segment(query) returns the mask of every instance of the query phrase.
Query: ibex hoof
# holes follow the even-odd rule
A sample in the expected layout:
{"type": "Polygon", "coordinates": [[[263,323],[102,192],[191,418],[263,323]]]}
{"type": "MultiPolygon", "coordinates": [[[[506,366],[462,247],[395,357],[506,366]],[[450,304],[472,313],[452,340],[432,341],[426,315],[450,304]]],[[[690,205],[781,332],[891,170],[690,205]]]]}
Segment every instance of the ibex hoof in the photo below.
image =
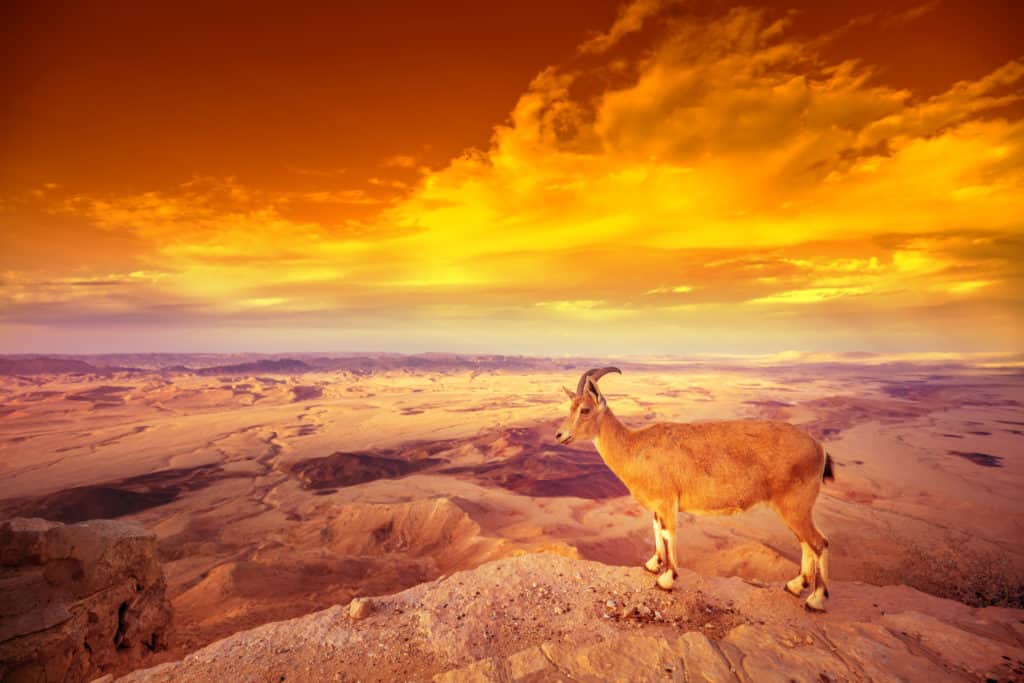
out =
{"type": "Polygon", "coordinates": [[[797,597],[800,597],[802,592],[807,586],[807,584],[802,577],[798,577],[789,581],[784,584],[784,590],[789,593],[797,597]]]}
{"type": "Polygon", "coordinates": [[[657,586],[662,589],[667,591],[671,591],[673,587],[675,578],[675,572],[672,570],[668,570],[660,575],[657,580],[657,586]]]}
{"type": "Polygon", "coordinates": [[[807,611],[819,613],[825,612],[825,600],[823,595],[817,592],[811,594],[805,602],[804,605],[807,611]]]}
{"type": "Polygon", "coordinates": [[[655,556],[651,558],[645,563],[644,568],[648,571],[652,573],[659,573],[661,562],[659,558],[655,556]]]}

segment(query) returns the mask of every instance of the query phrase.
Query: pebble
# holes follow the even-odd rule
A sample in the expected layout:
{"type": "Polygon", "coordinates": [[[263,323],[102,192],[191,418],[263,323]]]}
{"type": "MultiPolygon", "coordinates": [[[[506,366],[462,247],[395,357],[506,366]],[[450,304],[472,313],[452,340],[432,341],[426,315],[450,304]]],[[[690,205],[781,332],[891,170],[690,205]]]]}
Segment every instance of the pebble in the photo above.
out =
{"type": "Polygon", "coordinates": [[[371,605],[368,599],[364,598],[354,598],[349,605],[349,617],[353,620],[360,620],[366,618],[369,614],[371,610],[371,605]]]}
{"type": "Polygon", "coordinates": [[[613,600],[607,600],[605,604],[607,608],[613,608],[617,607],[617,603],[613,600]]]}

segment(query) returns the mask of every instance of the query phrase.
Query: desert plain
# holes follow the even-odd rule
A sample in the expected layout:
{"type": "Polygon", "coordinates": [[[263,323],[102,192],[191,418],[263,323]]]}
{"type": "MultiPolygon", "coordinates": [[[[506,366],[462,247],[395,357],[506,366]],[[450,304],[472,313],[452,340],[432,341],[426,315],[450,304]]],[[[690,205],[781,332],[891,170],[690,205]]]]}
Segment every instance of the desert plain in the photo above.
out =
{"type": "MultiPolygon", "coordinates": [[[[612,410],[629,426],[668,421],[768,418],[791,421],[821,440],[835,461],[835,480],[824,485],[815,511],[818,524],[830,538],[834,579],[881,586],[903,585],[973,606],[1022,606],[1024,599],[1024,364],[1020,355],[918,356],[791,354],[758,357],[548,358],[449,355],[137,355],[0,359],[0,517],[37,517],[69,523],[98,518],[131,519],[156,534],[174,615],[174,634],[163,659],[174,659],[241,630],[344,604],[354,597],[386,595],[506,557],[545,552],[612,565],[638,566],[652,553],[650,518],[602,462],[591,443],[556,444],[552,435],[569,407],[564,393],[588,367],[614,364],[623,370],[600,381],[612,410]]],[[[797,573],[799,545],[773,511],[760,507],[728,518],[681,515],[677,553],[683,567],[705,577],[738,577],[755,586],[780,584],[797,573]]],[[[850,596],[839,590],[831,598],[839,609],[850,596]]],[[[673,593],[685,600],[685,581],[673,593]]]]}

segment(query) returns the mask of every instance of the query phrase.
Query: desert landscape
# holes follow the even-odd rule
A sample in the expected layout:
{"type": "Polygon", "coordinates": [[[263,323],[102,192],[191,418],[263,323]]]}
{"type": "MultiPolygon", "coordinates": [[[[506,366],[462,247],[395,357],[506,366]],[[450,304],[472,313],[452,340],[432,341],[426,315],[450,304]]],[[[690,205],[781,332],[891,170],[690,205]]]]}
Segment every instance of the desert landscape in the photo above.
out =
{"type": "Polygon", "coordinates": [[[0,683],[572,682],[791,683],[1024,681],[1024,50],[1024,12],[1007,0],[517,0],[513,2],[123,3],[15,0],[4,4],[0,169],[0,683]]]}
{"type": "MultiPolygon", "coordinates": [[[[8,357],[0,360],[0,506],[4,518],[38,518],[71,524],[94,519],[132,520],[154,534],[173,615],[173,628],[150,664],[174,660],[238,632],[348,603],[353,598],[393,594],[504,558],[542,554],[636,569],[650,555],[650,519],[587,442],[559,446],[552,436],[568,407],[561,385],[573,386],[582,371],[610,359],[445,355],[176,356],[8,357]]],[[[862,586],[906,586],[973,607],[1024,607],[1021,486],[1024,482],[1024,380],[1021,356],[916,356],[786,354],[762,357],[614,358],[623,373],[602,381],[610,407],[627,424],[765,417],[794,422],[822,441],[836,462],[836,479],[824,485],[815,516],[832,541],[832,577],[849,585],[835,591],[829,610],[853,609],[862,586]]],[[[772,510],[760,508],[732,517],[681,517],[677,555],[691,577],[737,577],[750,586],[776,588],[796,572],[800,547],[772,510]]],[[[685,577],[672,594],[654,595],[665,611],[695,599],[685,577]]],[[[735,623],[716,611],[723,637],[735,623]]]]}

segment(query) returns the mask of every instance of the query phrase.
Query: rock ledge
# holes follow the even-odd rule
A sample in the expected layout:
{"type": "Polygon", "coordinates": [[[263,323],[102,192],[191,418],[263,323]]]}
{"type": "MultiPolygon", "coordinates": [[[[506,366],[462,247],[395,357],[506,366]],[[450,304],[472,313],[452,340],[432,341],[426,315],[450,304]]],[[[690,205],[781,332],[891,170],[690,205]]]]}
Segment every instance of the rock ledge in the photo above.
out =
{"type": "Polygon", "coordinates": [[[779,587],[681,572],[676,591],[669,595],[654,588],[653,577],[639,568],[616,567],[549,554],[531,554],[499,560],[397,593],[373,599],[373,612],[358,622],[350,619],[348,607],[339,605],[296,619],[268,624],[218,641],[180,660],[128,675],[123,681],[220,683],[225,680],[309,682],[327,680],[562,681],[810,681],[927,680],[931,681],[1020,680],[1024,671],[1024,610],[970,607],[900,586],[883,587],[836,581],[827,614],[811,614],[779,587]]]}
{"type": "Polygon", "coordinates": [[[37,519],[14,518],[0,523],[0,681],[82,681],[107,673],[122,673],[151,663],[151,655],[166,646],[171,613],[166,595],[164,574],[158,560],[155,536],[136,524],[109,520],[97,520],[69,525],[37,519]]]}

